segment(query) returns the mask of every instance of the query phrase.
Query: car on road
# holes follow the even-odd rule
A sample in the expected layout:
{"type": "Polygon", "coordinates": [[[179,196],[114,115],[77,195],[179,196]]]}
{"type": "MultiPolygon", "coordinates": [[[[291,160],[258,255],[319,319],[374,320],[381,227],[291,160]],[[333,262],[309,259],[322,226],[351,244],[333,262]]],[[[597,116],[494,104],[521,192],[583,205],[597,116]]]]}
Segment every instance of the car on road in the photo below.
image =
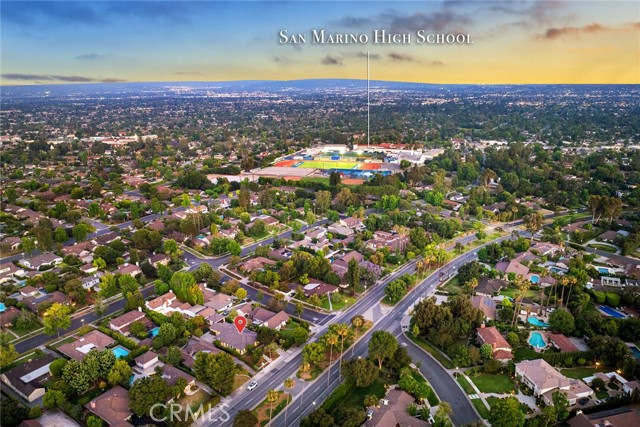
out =
{"type": "Polygon", "coordinates": [[[408,345],[406,342],[402,342],[401,345],[401,346],[406,348],[408,345]]]}
{"type": "Polygon", "coordinates": [[[251,391],[255,389],[257,386],[258,385],[256,381],[252,381],[247,387],[247,390],[251,391]]]}
{"type": "Polygon", "coordinates": [[[317,318],[319,317],[313,317],[312,319],[314,323],[317,323],[319,319],[317,318]]]}

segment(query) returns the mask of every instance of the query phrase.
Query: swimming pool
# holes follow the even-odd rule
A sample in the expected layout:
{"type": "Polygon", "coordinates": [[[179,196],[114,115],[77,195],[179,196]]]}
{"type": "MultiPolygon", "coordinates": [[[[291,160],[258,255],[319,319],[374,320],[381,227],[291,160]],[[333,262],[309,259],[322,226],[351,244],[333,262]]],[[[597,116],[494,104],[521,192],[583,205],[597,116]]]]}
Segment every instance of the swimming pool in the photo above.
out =
{"type": "Polygon", "coordinates": [[[152,329],[151,329],[149,333],[151,337],[156,337],[158,335],[160,327],[156,327],[152,329]]]}
{"type": "Polygon", "coordinates": [[[531,275],[530,277],[530,281],[535,284],[539,283],[540,279],[541,278],[537,275],[531,275]]]}
{"type": "Polygon", "coordinates": [[[629,346],[630,349],[635,359],[640,359],[640,349],[634,345],[633,346],[629,346]]]}
{"type": "Polygon", "coordinates": [[[0,302],[0,312],[4,312],[6,309],[6,307],[4,303],[0,302]]]}
{"type": "Polygon", "coordinates": [[[544,322],[539,319],[536,317],[530,317],[527,319],[528,323],[529,323],[535,326],[544,328],[549,327],[549,323],[544,322]]]}
{"type": "Polygon", "coordinates": [[[528,341],[530,345],[537,349],[545,348],[547,344],[542,334],[538,332],[532,332],[529,337],[528,341]]]}
{"type": "Polygon", "coordinates": [[[552,266],[554,267],[550,267],[550,270],[556,273],[561,274],[559,273],[563,273],[566,271],[558,267],[552,266]]]}
{"type": "Polygon", "coordinates": [[[598,272],[602,274],[609,274],[609,269],[605,267],[597,267],[598,272]]]}
{"type": "Polygon", "coordinates": [[[129,351],[123,347],[121,346],[117,346],[113,348],[112,347],[112,352],[113,352],[116,358],[121,358],[126,357],[129,353],[129,351]]]}
{"type": "Polygon", "coordinates": [[[611,317],[617,318],[621,319],[626,317],[626,315],[620,312],[619,311],[607,306],[602,305],[598,307],[603,313],[611,317]]]}

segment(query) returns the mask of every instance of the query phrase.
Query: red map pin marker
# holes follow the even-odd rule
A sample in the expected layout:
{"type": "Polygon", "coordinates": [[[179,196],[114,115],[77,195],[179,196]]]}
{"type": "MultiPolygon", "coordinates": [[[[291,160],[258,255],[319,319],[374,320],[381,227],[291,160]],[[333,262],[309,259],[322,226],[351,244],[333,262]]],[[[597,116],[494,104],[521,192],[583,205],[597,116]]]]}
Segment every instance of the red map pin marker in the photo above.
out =
{"type": "Polygon", "coordinates": [[[247,323],[246,318],[242,316],[238,316],[234,319],[234,323],[239,333],[242,333],[247,323]]]}

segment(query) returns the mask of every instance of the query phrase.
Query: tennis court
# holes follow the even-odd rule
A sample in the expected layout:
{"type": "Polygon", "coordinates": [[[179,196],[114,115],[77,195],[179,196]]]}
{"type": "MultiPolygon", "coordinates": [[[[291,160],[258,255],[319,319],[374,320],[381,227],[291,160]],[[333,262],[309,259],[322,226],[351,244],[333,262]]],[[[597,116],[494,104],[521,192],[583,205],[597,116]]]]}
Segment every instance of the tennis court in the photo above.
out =
{"type": "Polygon", "coordinates": [[[297,160],[285,160],[275,164],[275,166],[280,167],[292,167],[296,162],[297,164],[297,160]]]}
{"type": "Polygon", "coordinates": [[[295,167],[302,168],[323,169],[355,169],[360,163],[354,162],[332,161],[316,161],[318,160],[311,161],[303,160],[305,161],[300,161],[295,164],[295,167]]]}

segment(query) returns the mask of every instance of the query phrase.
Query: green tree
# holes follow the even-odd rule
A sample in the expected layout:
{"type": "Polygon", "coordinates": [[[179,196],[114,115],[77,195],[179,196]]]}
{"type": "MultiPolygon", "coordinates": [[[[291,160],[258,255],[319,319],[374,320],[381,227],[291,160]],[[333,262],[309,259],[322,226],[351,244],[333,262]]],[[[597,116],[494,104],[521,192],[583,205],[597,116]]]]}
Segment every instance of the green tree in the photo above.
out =
{"type": "Polygon", "coordinates": [[[132,369],[126,361],[122,359],[117,359],[107,375],[107,379],[110,385],[114,386],[119,384],[124,386],[128,384],[130,380],[132,373],[132,369]]]}
{"type": "Polygon", "coordinates": [[[78,395],[84,394],[92,386],[92,373],[88,371],[83,363],[75,360],[69,360],[63,370],[62,380],[78,395]]]}
{"type": "Polygon", "coordinates": [[[103,423],[101,419],[93,415],[90,415],[87,419],[87,427],[103,427],[103,423]]]}
{"type": "Polygon", "coordinates": [[[247,296],[247,291],[243,288],[239,288],[235,293],[235,297],[239,299],[240,300],[244,300],[247,296]]]}
{"type": "Polygon", "coordinates": [[[241,409],[236,415],[233,422],[233,427],[254,427],[258,425],[258,420],[251,410],[245,409],[241,409]]]}
{"type": "Polygon", "coordinates": [[[4,368],[12,363],[17,359],[18,353],[15,348],[14,344],[10,344],[6,345],[0,345],[0,368],[4,368]]]}
{"type": "Polygon", "coordinates": [[[379,371],[374,363],[367,359],[359,358],[344,362],[344,372],[345,378],[353,382],[359,388],[367,387],[373,383],[378,376],[379,371]]]}
{"type": "Polygon", "coordinates": [[[63,243],[67,241],[68,237],[66,231],[61,227],[57,227],[55,230],[54,235],[54,239],[56,243],[63,243]]]}
{"type": "Polygon", "coordinates": [[[21,247],[23,251],[24,252],[30,255],[35,250],[36,246],[34,240],[34,239],[28,237],[24,237],[22,238],[21,239],[21,247]]]}
{"type": "Polygon", "coordinates": [[[97,316],[101,317],[106,313],[107,307],[106,303],[104,301],[103,297],[99,294],[98,294],[94,296],[94,310],[97,316]]]}
{"type": "Polygon", "coordinates": [[[66,401],[66,396],[62,391],[53,389],[48,389],[45,393],[43,397],[43,404],[46,408],[51,409],[58,408],[62,406],[66,401]]]}
{"type": "Polygon", "coordinates": [[[346,279],[349,286],[355,289],[360,283],[360,268],[355,258],[352,258],[348,263],[348,267],[346,275],[346,279]]]}
{"type": "Polygon", "coordinates": [[[569,414],[569,403],[565,393],[560,391],[554,391],[552,394],[552,399],[553,405],[556,411],[557,419],[560,420],[564,420],[568,418],[569,414]]]}
{"type": "Polygon", "coordinates": [[[490,412],[489,421],[493,427],[524,427],[525,418],[524,414],[521,410],[519,401],[514,397],[509,397],[504,399],[499,400],[491,406],[490,412]]]}
{"type": "Polygon", "coordinates": [[[396,303],[406,295],[407,291],[407,284],[402,280],[398,279],[391,282],[387,285],[385,289],[385,293],[388,299],[392,303],[396,303]]]}
{"type": "Polygon", "coordinates": [[[304,364],[305,363],[312,365],[316,365],[320,363],[324,358],[325,347],[321,344],[317,342],[307,344],[304,348],[302,352],[304,364]]]}
{"type": "Polygon", "coordinates": [[[224,396],[228,395],[233,389],[233,380],[236,369],[235,364],[232,357],[226,353],[220,353],[216,354],[200,352],[195,355],[194,370],[197,379],[204,382],[217,392],[224,396]]]}
{"type": "Polygon", "coordinates": [[[110,298],[118,293],[118,289],[117,280],[115,276],[111,274],[107,273],[100,278],[100,289],[99,294],[104,298],[110,298]]]}
{"type": "Polygon", "coordinates": [[[66,367],[67,360],[65,359],[56,359],[50,364],[49,369],[51,373],[54,377],[60,378],[62,376],[65,365],[66,367]]]}
{"type": "Polygon", "coordinates": [[[232,256],[238,256],[242,253],[242,249],[239,243],[234,240],[230,240],[227,246],[227,250],[229,251],[232,256]]]}
{"type": "Polygon", "coordinates": [[[553,312],[549,317],[550,328],[554,331],[560,332],[566,335],[570,334],[574,331],[575,327],[575,323],[573,315],[567,311],[563,309],[558,309],[553,312]]]}
{"type": "Polygon", "coordinates": [[[60,330],[69,328],[71,324],[70,309],[68,306],[59,303],[55,303],[43,314],[43,320],[44,332],[49,335],[59,334],[60,330]]]}
{"type": "Polygon", "coordinates": [[[182,354],[180,351],[180,349],[174,346],[172,346],[167,349],[167,352],[165,358],[166,362],[174,366],[178,366],[182,361],[182,354]]]}
{"type": "Polygon", "coordinates": [[[72,233],[74,238],[77,242],[81,242],[85,240],[90,230],[89,226],[85,223],[84,222],[80,222],[73,227],[72,233]]]}
{"type": "Polygon", "coordinates": [[[165,379],[158,375],[153,375],[136,380],[129,391],[130,402],[129,406],[132,412],[139,417],[148,416],[153,405],[157,403],[165,403],[166,399],[170,394],[170,388],[165,379]]]}
{"type": "Polygon", "coordinates": [[[396,338],[388,332],[384,331],[375,331],[372,336],[369,342],[369,356],[377,360],[379,369],[382,369],[382,365],[384,360],[393,356],[398,346],[396,338]]]}

